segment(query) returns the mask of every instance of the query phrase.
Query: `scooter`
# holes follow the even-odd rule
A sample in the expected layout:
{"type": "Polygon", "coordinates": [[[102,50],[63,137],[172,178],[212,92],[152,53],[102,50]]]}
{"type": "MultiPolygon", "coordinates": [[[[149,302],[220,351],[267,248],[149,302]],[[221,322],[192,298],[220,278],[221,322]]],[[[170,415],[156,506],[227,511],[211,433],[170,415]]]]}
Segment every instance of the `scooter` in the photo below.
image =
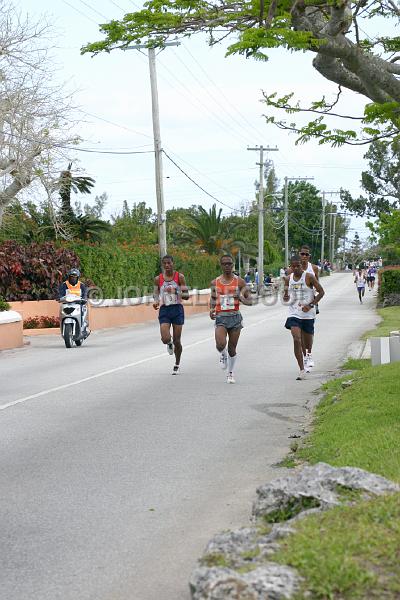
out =
{"type": "Polygon", "coordinates": [[[73,347],[74,343],[78,346],[81,346],[83,342],[88,336],[90,332],[88,328],[87,317],[87,307],[86,309],[87,300],[79,298],[72,294],[67,294],[66,296],[60,299],[60,324],[61,334],[67,348],[73,347]]]}

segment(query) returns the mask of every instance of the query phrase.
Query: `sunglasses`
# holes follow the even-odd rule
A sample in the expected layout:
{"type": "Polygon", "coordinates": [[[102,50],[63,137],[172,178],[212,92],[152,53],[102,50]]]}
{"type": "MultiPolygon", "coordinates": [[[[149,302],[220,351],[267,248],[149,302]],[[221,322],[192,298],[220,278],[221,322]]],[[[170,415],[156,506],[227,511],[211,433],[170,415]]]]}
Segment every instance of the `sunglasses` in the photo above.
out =
{"type": "Polygon", "coordinates": [[[221,265],[224,266],[233,266],[233,263],[231,262],[227,263],[229,262],[222,262],[221,265]]]}
{"type": "Polygon", "coordinates": [[[302,252],[300,252],[300,255],[303,256],[310,256],[310,253],[302,252]]]}

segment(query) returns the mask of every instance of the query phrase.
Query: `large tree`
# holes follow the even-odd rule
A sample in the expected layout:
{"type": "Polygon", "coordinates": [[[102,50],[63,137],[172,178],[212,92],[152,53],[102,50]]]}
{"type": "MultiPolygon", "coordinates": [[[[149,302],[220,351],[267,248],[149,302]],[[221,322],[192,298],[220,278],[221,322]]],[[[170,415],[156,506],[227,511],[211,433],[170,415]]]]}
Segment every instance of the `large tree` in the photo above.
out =
{"type": "Polygon", "coordinates": [[[5,208],[13,201],[20,192],[36,181],[46,182],[46,188],[50,189],[56,168],[55,163],[63,156],[70,145],[77,141],[71,130],[71,121],[70,100],[61,87],[54,85],[51,80],[54,69],[49,53],[51,29],[43,20],[35,23],[23,18],[7,0],[0,0],[0,209],[0,227],[5,208]]]}
{"type": "Polygon", "coordinates": [[[366,192],[366,196],[362,195],[357,198],[353,198],[349,192],[344,189],[341,193],[342,203],[344,207],[359,216],[378,217],[382,215],[390,213],[391,209],[395,209],[400,207],[400,136],[397,136],[393,141],[389,142],[385,140],[378,140],[372,143],[364,156],[368,161],[368,170],[362,172],[361,181],[362,188],[366,192]]]}
{"type": "Polygon", "coordinates": [[[142,10],[127,14],[120,20],[114,20],[99,27],[105,36],[103,40],[86,45],[81,52],[97,53],[127,46],[133,43],[144,43],[161,47],[168,39],[177,35],[189,36],[199,32],[208,32],[210,44],[233,38],[226,54],[240,54],[260,60],[267,60],[266,49],[282,47],[290,51],[309,51],[314,55],[313,66],[324,77],[338,86],[337,98],[329,103],[324,97],[305,108],[291,101],[291,94],[279,99],[274,94],[264,95],[268,105],[292,112],[310,111],[319,115],[304,128],[279,120],[272,116],[268,119],[281,127],[296,130],[302,142],[316,136],[322,143],[364,143],[380,137],[391,137],[399,132],[400,82],[400,68],[397,53],[400,49],[400,37],[376,33],[373,39],[363,32],[375,26],[375,32],[384,31],[381,16],[395,29],[400,17],[400,6],[396,0],[246,0],[234,2],[195,0],[148,0],[142,10]],[[365,97],[367,103],[364,115],[359,115],[361,127],[359,135],[351,129],[330,129],[323,120],[327,114],[338,114],[337,106],[343,87],[365,97]]]}

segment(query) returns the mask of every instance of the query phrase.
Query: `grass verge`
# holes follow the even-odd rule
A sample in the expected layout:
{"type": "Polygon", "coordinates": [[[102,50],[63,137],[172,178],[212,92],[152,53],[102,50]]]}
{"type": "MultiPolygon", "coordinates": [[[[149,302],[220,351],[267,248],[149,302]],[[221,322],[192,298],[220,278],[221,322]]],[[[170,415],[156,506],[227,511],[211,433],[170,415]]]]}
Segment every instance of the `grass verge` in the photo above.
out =
{"type": "MultiPolygon", "coordinates": [[[[340,507],[302,519],[295,526],[296,532],[287,538],[272,560],[293,566],[304,578],[303,590],[296,598],[314,598],[320,600],[349,600],[358,599],[400,600],[400,493],[370,500],[360,500],[354,496],[352,505],[340,507]]],[[[400,481],[400,362],[371,368],[369,360],[349,359],[342,369],[352,372],[324,384],[325,395],[315,412],[314,429],[303,445],[289,455],[287,464],[303,462],[315,463],[322,461],[337,466],[356,466],[382,475],[396,481],[400,481]]],[[[400,306],[383,309],[384,322],[370,335],[385,335],[388,331],[399,328],[400,306]]]]}
{"type": "Polygon", "coordinates": [[[389,336],[390,331],[396,330],[400,330],[400,306],[392,306],[394,307],[389,307],[377,309],[377,313],[382,317],[381,323],[374,329],[365,333],[362,337],[363,339],[367,339],[371,337],[378,337],[389,336]]]}

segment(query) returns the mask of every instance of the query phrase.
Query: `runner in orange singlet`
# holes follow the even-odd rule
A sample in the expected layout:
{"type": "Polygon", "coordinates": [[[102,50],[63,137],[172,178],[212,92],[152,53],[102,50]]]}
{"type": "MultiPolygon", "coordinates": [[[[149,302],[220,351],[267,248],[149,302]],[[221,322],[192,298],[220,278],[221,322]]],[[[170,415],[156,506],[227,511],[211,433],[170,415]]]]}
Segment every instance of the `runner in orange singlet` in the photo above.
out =
{"type": "Polygon", "coordinates": [[[226,254],[221,257],[220,262],[223,273],[211,282],[210,318],[215,321],[215,338],[217,351],[220,353],[220,365],[222,369],[228,368],[227,383],[233,384],[235,381],[233,371],[236,359],[236,349],[242,327],[242,316],[239,309],[239,302],[249,305],[253,304],[250,291],[243,279],[233,274],[234,263],[232,257],[226,254]],[[228,349],[226,351],[227,339],[228,337],[228,349]]]}

